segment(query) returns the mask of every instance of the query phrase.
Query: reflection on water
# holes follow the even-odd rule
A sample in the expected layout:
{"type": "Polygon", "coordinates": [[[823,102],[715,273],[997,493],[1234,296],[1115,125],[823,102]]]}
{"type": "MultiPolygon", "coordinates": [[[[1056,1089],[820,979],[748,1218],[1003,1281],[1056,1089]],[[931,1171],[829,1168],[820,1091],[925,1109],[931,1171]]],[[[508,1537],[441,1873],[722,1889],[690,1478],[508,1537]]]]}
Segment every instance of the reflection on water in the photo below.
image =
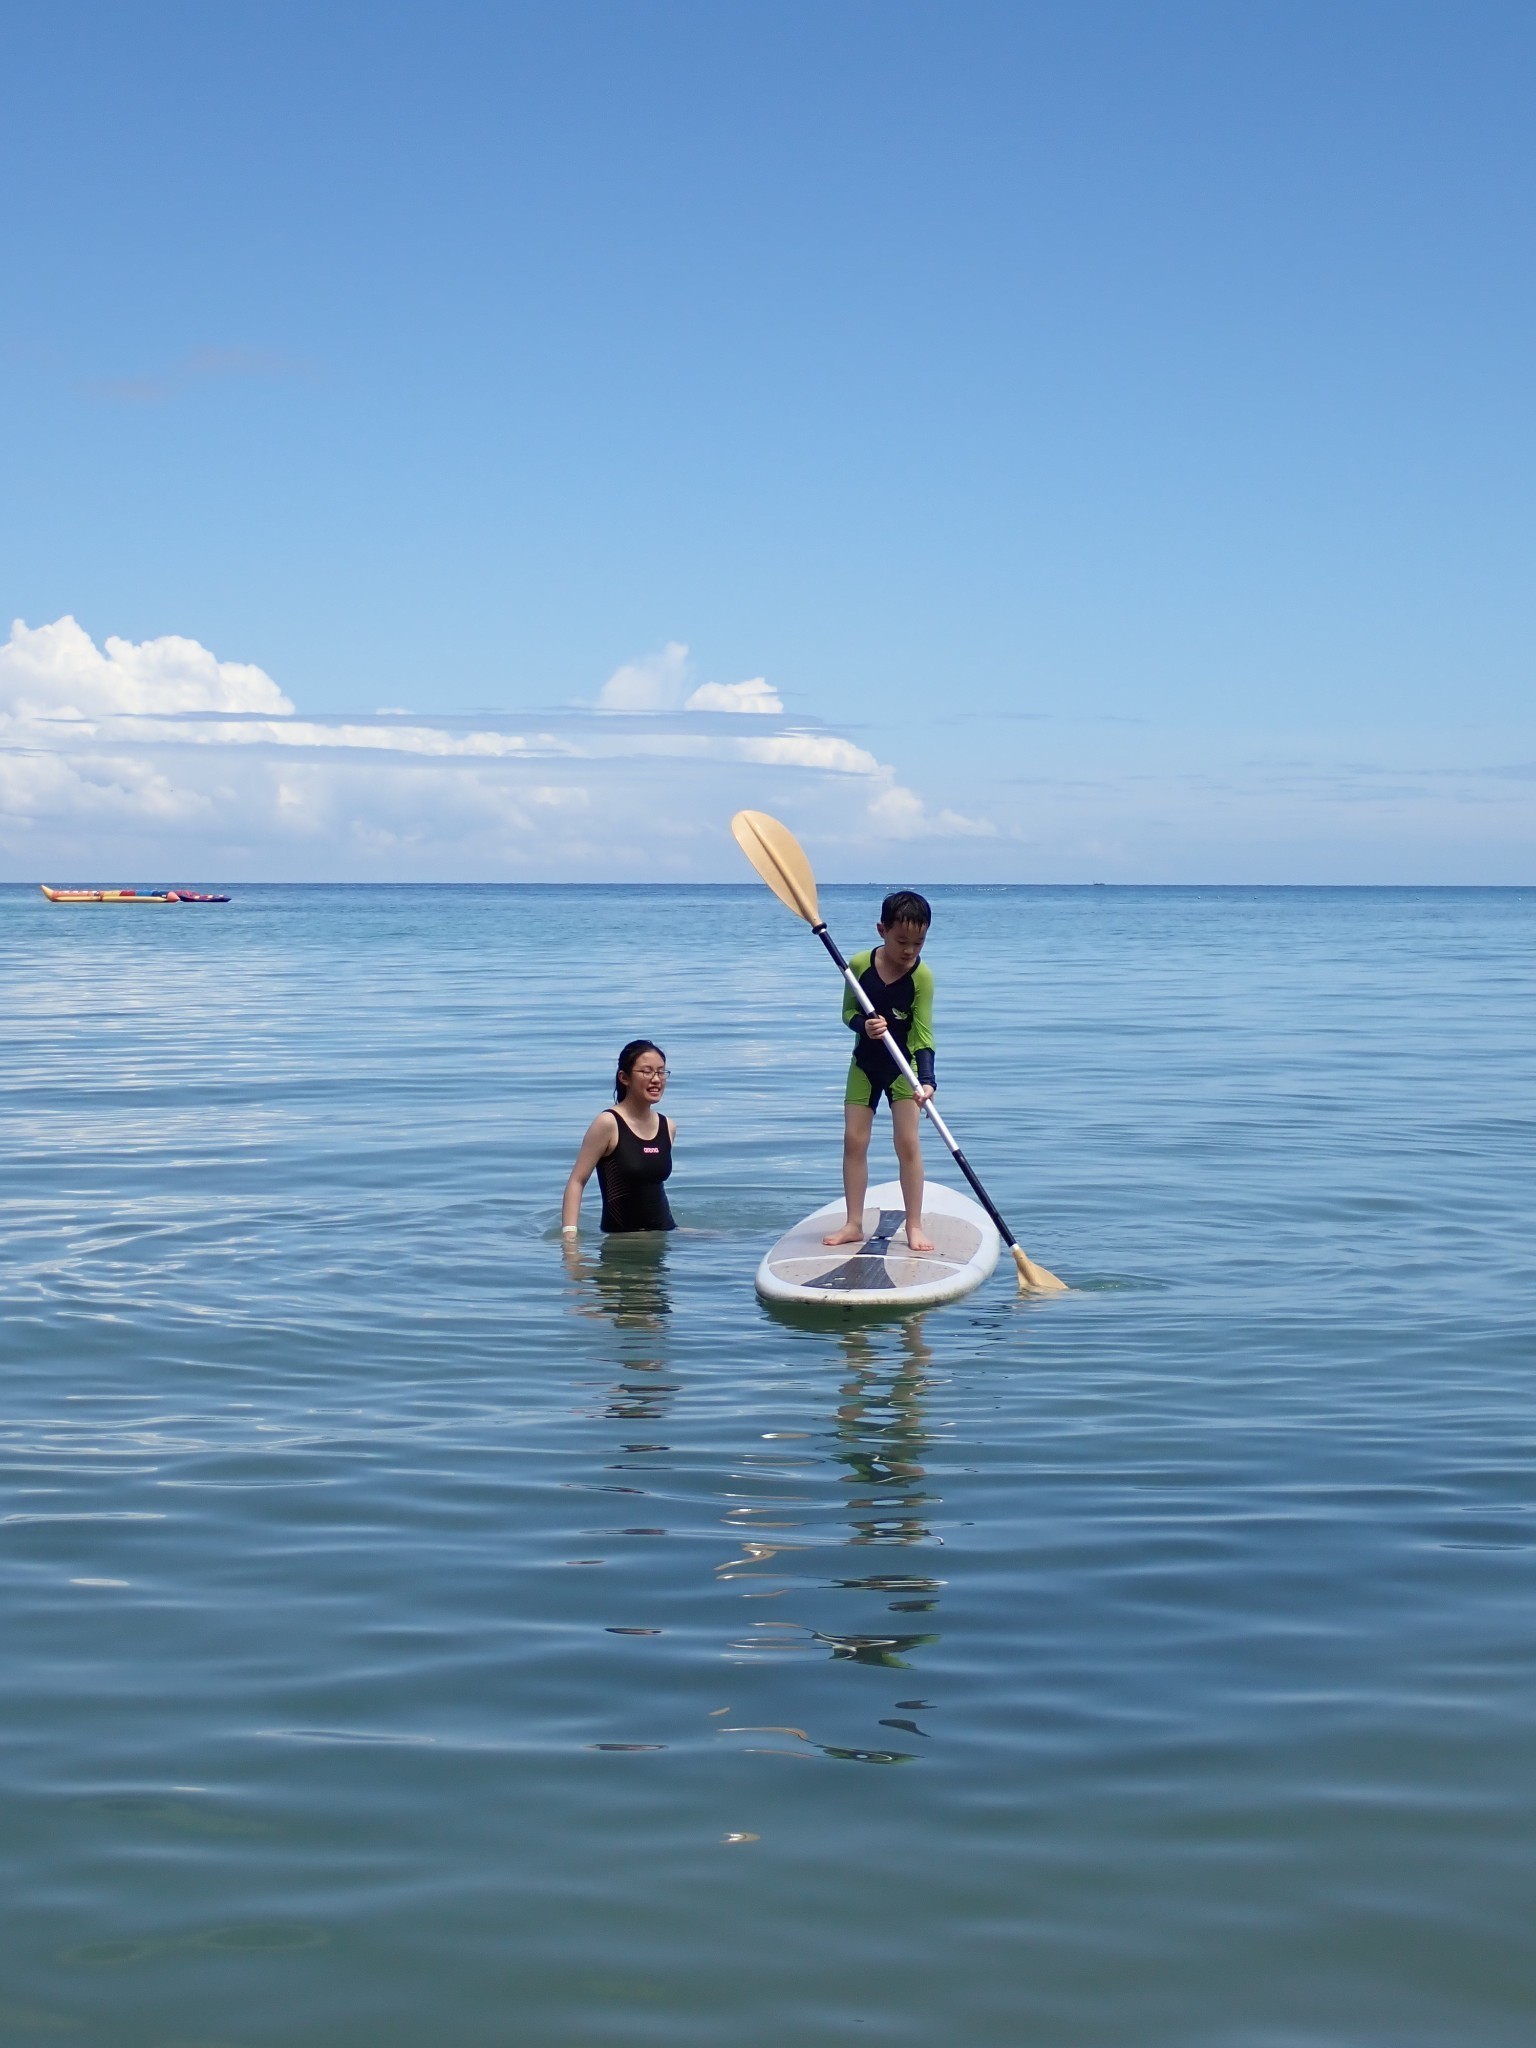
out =
{"type": "MultiPolygon", "coordinates": [[[[667,1262],[668,1237],[665,1233],[638,1232],[605,1235],[595,1256],[578,1243],[565,1240],[562,1249],[568,1279],[573,1283],[576,1314],[609,1323],[625,1339],[643,1338],[642,1344],[621,1343],[622,1377],[606,1389],[603,1418],[633,1423],[661,1421],[677,1388],[658,1352],[672,1309],[667,1262]]],[[[625,1445],[625,1451],[666,1450],[666,1445],[625,1445]]]]}
{"type": "MultiPolygon", "coordinates": [[[[832,1437],[833,1457],[842,1470],[850,1548],[915,1546],[935,1541],[929,1517],[942,1500],[926,1489],[923,1459],[928,1443],[924,1405],[934,1355],[924,1335],[923,1316],[900,1323],[849,1329],[838,1336],[846,1367],[832,1437]]],[[[913,1653],[940,1640],[937,1632],[837,1631],[819,1629],[816,1638],[838,1660],[885,1670],[907,1670],[913,1653]]],[[[903,1596],[885,1602],[890,1612],[928,1614],[937,1609],[942,1580],[919,1572],[886,1570],[836,1576],[829,1584],[842,1592],[903,1596]]],[[[892,1762],[913,1760],[906,1752],[856,1749],[827,1745],[823,1753],[840,1760],[892,1762]]],[[[882,1718],[882,1725],[927,1734],[913,1723],[882,1718]]]]}
{"type": "MultiPolygon", "coordinates": [[[[849,1474],[848,1510],[854,1544],[916,1544],[930,1539],[931,1531],[924,1515],[938,1501],[923,1490],[925,1471],[920,1459],[926,1445],[923,1398],[933,1357],[918,1316],[896,1327],[900,1350],[895,1372],[884,1366],[891,1326],[879,1332],[851,1328],[838,1338],[848,1369],[837,1411],[837,1457],[849,1474]]],[[[846,1583],[882,1587],[883,1581],[869,1578],[846,1583]]]]}
{"type": "Polygon", "coordinates": [[[664,1329],[672,1308],[667,1267],[668,1238],[664,1232],[637,1232],[605,1236],[595,1257],[581,1242],[564,1241],[563,1252],[566,1269],[577,1290],[579,1313],[608,1318],[618,1330],[658,1332],[664,1329]]]}
{"type": "MultiPolygon", "coordinates": [[[[923,1401],[933,1357],[919,1316],[899,1325],[847,1330],[838,1339],[847,1366],[833,1432],[834,1457],[843,1470],[850,1546],[913,1546],[933,1540],[928,1516],[940,1499],[925,1490],[922,1457],[927,1443],[923,1401]],[[898,1349],[894,1372],[887,1363],[893,1339],[898,1349]]],[[[835,1658],[887,1669],[905,1669],[911,1652],[940,1639],[933,1633],[838,1633],[822,1630],[817,1634],[835,1658]]],[[[925,1614],[936,1609],[941,1580],[917,1573],[885,1571],[839,1576],[830,1582],[841,1591],[918,1596],[886,1600],[890,1611],[925,1614]]]]}
{"type": "MultiPolygon", "coordinates": [[[[806,1660],[904,1676],[902,1695],[910,1693],[913,1660],[941,1638],[933,1628],[849,1626],[837,1609],[874,1602],[893,1616],[933,1616],[944,1581],[910,1554],[938,1543],[932,1518],[943,1502],[928,1486],[926,1401],[932,1391],[933,1353],[921,1316],[841,1329],[824,1349],[829,1425],[823,1430],[760,1430],[723,1447],[726,1465],[694,1494],[681,1480],[672,1445],[654,1431],[681,1403],[717,1392],[717,1368],[686,1371],[675,1354],[667,1236],[608,1236],[596,1251],[568,1244],[562,1248],[572,1314],[607,1325],[616,1336],[618,1357],[583,1415],[599,1425],[622,1424],[625,1434],[596,1445],[598,1467],[587,1484],[593,1492],[667,1501],[668,1512],[586,1532],[606,1539],[605,1554],[566,1561],[621,1573],[628,1614],[609,1614],[601,1624],[606,1635],[646,1639],[664,1633],[634,1615],[655,1605],[676,1565],[654,1539],[696,1540],[710,1526],[730,1531],[731,1551],[711,1563],[711,1581],[744,1603],[803,1601],[803,1619],[780,1614],[726,1626],[725,1656],[730,1664],[794,1669],[806,1660]],[[859,1570],[870,1553],[897,1549],[908,1554],[903,1565],[859,1570]],[[639,1537],[654,1540],[645,1558],[633,1546],[639,1537]]],[[[749,1741],[745,1751],[883,1764],[914,1762],[918,1751],[871,1742],[821,1740],[794,1715],[748,1722],[716,1709],[716,1737],[788,1736],[799,1748],[749,1741]]],[[[857,1714],[873,1737],[878,1726],[928,1741],[932,1732],[911,1718],[928,1700],[860,1696],[857,1714]]],[[[668,1747],[630,1731],[587,1746],[609,1753],[648,1753],[668,1747]]]]}

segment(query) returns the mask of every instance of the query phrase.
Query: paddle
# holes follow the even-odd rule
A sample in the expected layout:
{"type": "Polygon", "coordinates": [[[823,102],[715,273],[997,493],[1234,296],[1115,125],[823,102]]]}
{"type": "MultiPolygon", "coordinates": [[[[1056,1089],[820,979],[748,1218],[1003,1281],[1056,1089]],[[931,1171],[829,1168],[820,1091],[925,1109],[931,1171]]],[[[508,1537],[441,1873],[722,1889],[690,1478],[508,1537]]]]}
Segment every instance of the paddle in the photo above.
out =
{"type": "MultiPolygon", "coordinates": [[[[805,853],[788,829],[766,813],[744,810],[735,815],[730,829],[746,857],[771,890],[809,926],[838,968],[865,1014],[875,1015],[874,1006],[837,947],[819,913],[815,880],[805,853]]],[[[1066,1283],[1025,1254],[930,1099],[922,1105],[980,1202],[1013,1254],[1021,1287],[1041,1291],[1066,1291],[1066,1283]]],[[[916,1073],[890,1035],[881,1040],[899,1070],[915,1090],[920,1086],[916,1073]]]]}

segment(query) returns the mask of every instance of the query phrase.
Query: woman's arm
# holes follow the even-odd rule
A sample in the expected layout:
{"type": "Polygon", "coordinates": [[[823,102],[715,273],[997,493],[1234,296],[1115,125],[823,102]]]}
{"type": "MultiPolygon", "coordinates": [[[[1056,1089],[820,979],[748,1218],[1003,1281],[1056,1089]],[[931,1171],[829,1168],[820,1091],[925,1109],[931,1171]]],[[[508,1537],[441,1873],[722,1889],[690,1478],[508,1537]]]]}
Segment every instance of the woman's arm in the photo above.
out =
{"type": "Polygon", "coordinates": [[[583,1190],[600,1159],[609,1155],[616,1148],[618,1133],[613,1117],[604,1111],[593,1122],[586,1132],[564,1191],[562,1206],[562,1233],[573,1234],[577,1231],[583,1190]]]}

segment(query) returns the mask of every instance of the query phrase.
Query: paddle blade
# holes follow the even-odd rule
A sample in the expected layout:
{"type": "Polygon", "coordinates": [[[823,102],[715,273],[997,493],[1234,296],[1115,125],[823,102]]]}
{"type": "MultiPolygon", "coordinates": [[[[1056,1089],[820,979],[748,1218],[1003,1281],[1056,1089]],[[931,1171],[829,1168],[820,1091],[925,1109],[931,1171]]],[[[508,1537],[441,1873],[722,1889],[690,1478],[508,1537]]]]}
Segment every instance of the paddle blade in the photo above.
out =
{"type": "Polygon", "coordinates": [[[1031,1259],[1015,1244],[1011,1248],[1018,1272],[1020,1292],[1028,1291],[1043,1292],[1069,1291],[1068,1285],[1048,1269],[1041,1267],[1031,1259]]]}
{"type": "Polygon", "coordinates": [[[780,900],[813,927],[820,923],[816,887],[811,867],[799,843],[786,827],[768,814],[744,809],[732,817],[731,832],[754,869],[780,900]]]}

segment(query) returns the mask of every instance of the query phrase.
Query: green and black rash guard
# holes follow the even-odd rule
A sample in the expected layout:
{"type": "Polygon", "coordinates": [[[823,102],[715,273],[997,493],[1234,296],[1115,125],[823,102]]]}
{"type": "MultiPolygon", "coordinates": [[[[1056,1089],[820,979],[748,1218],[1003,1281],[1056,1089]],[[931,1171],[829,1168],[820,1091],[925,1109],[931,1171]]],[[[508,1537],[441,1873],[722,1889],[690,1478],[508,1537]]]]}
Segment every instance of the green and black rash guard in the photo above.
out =
{"type": "MultiPolygon", "coordinates": [[[[873,965],[873,948],[854,954],[848,964],[879,1014],[885,1018],[890,1033],[912,1064],[922,1085],[933,1086],[935,1046],[932,1025],[933,973],[921,960],[912,971],[893,982],[885,982],[873,965]]],[[[864,1031],[865,1015],[845,982],[843,1020],[857,1035],[853,1059],[878,1090],[885,1090],[898,1076],[896,1065],[879,1040],[869,1038],[864,1031]]]]}

